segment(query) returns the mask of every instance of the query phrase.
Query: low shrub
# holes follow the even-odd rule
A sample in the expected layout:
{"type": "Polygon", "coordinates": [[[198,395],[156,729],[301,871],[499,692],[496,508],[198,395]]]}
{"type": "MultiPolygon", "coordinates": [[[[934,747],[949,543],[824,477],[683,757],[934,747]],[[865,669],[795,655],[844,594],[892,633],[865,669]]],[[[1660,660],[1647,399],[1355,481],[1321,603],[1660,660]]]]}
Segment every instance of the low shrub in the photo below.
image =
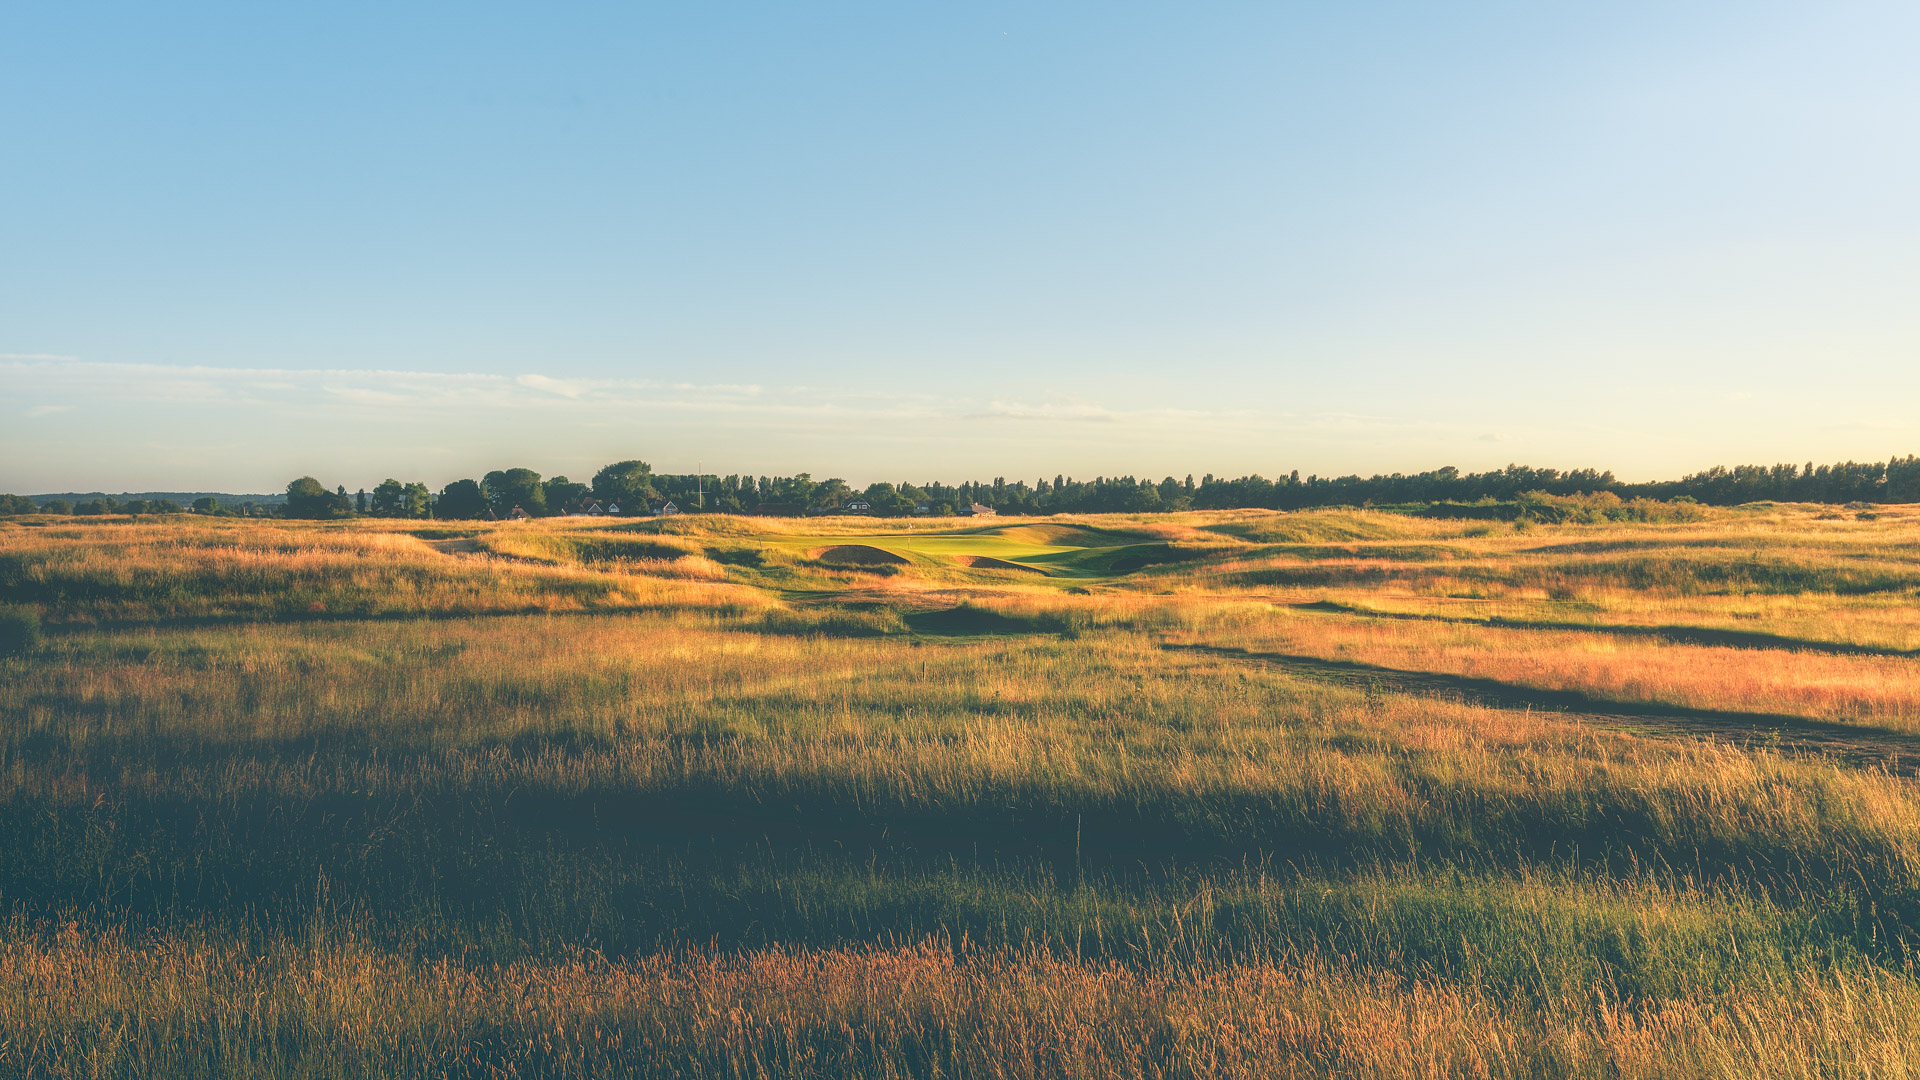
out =
{"type": "Polygon", "coordinates": [[[0,656],[23,655],[31,652],[38,648],[42,640],[41,622],[37,610],[21,607],[0,607],[0,656]]]}

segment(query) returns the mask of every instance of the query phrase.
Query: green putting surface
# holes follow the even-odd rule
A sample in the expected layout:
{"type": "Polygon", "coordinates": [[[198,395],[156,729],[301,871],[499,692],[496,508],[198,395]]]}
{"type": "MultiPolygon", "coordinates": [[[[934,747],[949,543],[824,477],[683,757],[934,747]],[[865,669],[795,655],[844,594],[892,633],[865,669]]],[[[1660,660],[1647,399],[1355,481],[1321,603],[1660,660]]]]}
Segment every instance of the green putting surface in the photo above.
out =
{"type": "MultiPolygon", "coordinates": [[[[792,550],[817,551],[830,548],[855,547],[877,549],[913,562],[964,566],[963,559],[976,558],[999,560],[1053,576],[1094,576],[1105,573],[1115,554],[1136,545],[1127,538],[1096,530],[1044,525],[1010,525],[1006,527],[929,533],[880,533],[824,535],[785,534],[764,537],[762,542],[792,550]]],[[[991,565],[976,568],[991,571],[991,565]]]]}

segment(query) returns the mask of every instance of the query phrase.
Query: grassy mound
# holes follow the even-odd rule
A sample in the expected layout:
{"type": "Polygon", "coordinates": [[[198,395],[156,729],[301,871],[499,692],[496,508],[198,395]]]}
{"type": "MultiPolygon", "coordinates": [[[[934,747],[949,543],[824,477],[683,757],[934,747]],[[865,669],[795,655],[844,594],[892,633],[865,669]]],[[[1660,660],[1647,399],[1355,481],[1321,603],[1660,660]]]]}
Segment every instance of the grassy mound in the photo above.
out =
{"type": "Polygon", "coordinates": [[[1048,547],[1092,547],[1115,546],[1139,542],[1140,536],[1083,526],[1050,523],[1013,526],[992,530],[992,534],[1006,541],[1048,547]]]}
{"type": "Polygon", "coordinates": [[[861,566],[906,565],[909,560],[885,549],[863,544],[844,544],[824,547],[809,552],[809,557],[825,564],[861,566]]]}
{"type": "Polygon", "coordinates": [[[960,564],[974,569],[987,570],[1009,570],[1024,573],[1045,576],[1046,572],[1039,568],[988,556],[978,555],[957,555],[953,558],[960,564]]]}

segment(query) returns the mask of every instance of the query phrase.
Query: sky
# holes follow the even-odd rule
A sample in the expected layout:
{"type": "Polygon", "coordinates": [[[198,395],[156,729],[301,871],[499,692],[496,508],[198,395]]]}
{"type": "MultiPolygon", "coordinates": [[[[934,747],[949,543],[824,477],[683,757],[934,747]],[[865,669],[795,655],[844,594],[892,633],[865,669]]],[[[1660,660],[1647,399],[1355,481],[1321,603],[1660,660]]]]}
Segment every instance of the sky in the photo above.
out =
{"type": "Polygon", "coordinates": [[[1902,3],[1328,4],[879,4],[0,4],[0,491],[277,490],[302,473],[357,490],[390,476],[434,485],[513,465],[578,478],[636,456],[663,470],[895,480],[1479,470],[1514,462],[1654,479],[1736,462],[1879,460],[1920,450],[1920,6],[1902,3]]]}

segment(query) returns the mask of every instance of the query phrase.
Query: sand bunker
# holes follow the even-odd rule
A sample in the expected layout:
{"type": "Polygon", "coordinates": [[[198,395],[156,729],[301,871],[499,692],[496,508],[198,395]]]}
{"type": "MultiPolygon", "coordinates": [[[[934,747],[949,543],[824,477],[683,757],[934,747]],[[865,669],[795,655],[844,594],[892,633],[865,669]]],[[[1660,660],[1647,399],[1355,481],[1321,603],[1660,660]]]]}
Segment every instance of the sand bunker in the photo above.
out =
{"type": "Polygon", "coordinates": [[[906,558],[880,548],[866,545],[851,544],[825,547],[809,551],[809,557],[823,563],[838,565],[872,566],[881,565],[904,565],[909,562],[906,558]]]}
{"type": "Polygon", "coordinates": [[[987,556],[973,555],[957,555],[953,557],[956,562],[974,569],[1009,570],[1045,576],[1045,572],[1035,567],[987,556]]]}

